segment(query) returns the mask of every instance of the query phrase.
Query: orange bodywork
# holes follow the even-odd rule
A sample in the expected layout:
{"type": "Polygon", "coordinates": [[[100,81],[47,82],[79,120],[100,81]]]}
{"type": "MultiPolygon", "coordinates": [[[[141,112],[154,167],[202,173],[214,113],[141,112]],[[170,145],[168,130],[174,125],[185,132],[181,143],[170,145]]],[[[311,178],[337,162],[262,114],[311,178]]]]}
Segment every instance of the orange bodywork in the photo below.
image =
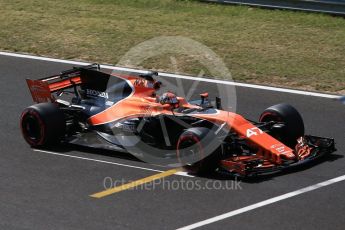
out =
{"type": "Polygon", "coordinates": [[[44,81],[37,80],[33,80],[27,79],[26,81],[28,85],[28,87],[31,93],[34,102],[41,103],[51,101],[53,100],[53,98],[51,94],[50,88],[48,83],[44,81]]]}
{"type": "MultiPolygon", "coordinates": [[[[161,114],[173,115],[171,107],[167,104],[163,105],[155,101],[157,97],[153,97],[155,90],[152,88],[146,86],[151,83],[146,80],[130,76],[120,76],[124,79],[132,86],[133,92],[130,96],[122,100],[105,110],[89,118],[88,122],[92,125],[99,125],[115,121],[132,117],[136,117],[153,116],[161,114]]],[[[192,114],[191,116],[207,120],[220,125],[226,123],[228,128],[236,132],[240,136],[246,137],[250,142],[261,149],[258,154],[276,164],[282,164],[282,159],[291,160],[295,158],[293,150],[259,129],[240,115],[230,112],[221,110],[217,110],[217,113],[213,114],[192,114]]],[[[184,98],[179,98],[180,107],[189,108],[193,108],[198,106],[189,104],[184,98]]],[[[180,114],[175,112],[175,116],[186,114],[180,114]]]]}
{"type": "MultiPolygon", "coordinates": [[[[259,147],[258,153],[258,157],[267,161],[265,164],[273,163],[278,165],[282,163],[282,159],[289,160],[295,159],[295,155],[292,149],[277,140],[264,132],[248,121],[240,115],[230,112],[216,109],[217,113],[209,114],[196,113],[191,115],[185,114],[173,113],[171,105],[167,104],[162,105],[156,101],[155,90],[153,86],[156,81],[153,82],[136,76],[115,75],[110,77],[117,77],[127,81],[132,88],[132,93],[127,97],[123,99],[101,112],[88,118],[88,123],[93,126],[100,125],[133,117],[137,117],[154,116],[159,114],[192,116],[197,118],[204,119],[219,125],[226,124],[228,129],[235,131],[238,135],[247,139],[250,144],[259,147]]],[[[60,79],[58,75],[50,78],[41,80],[27,80],[30,91],[35,102],[39,102],[55,101],[50,93],[66,88],[81,84],[83,84],[81,76],[76,76],[66,79],[60,79]]],[[[226,168],[235,165],[237,167],[243,167],[240,163],[242,159],[237,158],[221,161],[226,168]]],[[[179,107],[190,108],[199,108],[199,106],[189,104],[184,98],[178,97],[179,107]]],[[[200,95],[207,98],[207,93],[200,95]]]]}
{"type": "Polygon", "coordinates": [[[26,79],[28,86],[32,96],[33,100],[34,101],[38,103],[46,102],[50,101],[54,101],[54,99],[51,94],[59,90],[65,89],[70,87],[74,85],[78,85],[82,83],[81,78],[78,76],[72,78],[66,79],[59,79],[59,76],[55,76],[53,77],[41,80],[36,80],[26,79]],[[57,80],[57,81],[49,83],[53,80],[57,80]]]}
{"type": "Polygon", "coordinates": [[[55,92],[62,89],[67,88],[74,85],[78,85],[82,83],[81,78],[79,77],[74,77],[74,78],[62,80],[62,81],[57,82],[49,84],[49,87],[51,92],[55,92]]]}

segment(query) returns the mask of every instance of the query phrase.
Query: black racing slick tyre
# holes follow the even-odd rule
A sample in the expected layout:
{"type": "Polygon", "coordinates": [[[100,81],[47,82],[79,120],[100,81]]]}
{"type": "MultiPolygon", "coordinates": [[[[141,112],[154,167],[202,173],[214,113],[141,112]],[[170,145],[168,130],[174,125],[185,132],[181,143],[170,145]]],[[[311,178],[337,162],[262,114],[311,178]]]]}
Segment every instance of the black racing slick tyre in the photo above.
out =
{"type": "Polygon", "coordinates": [[[22,112],[20,124],[22,134],[27,143],[33,147],[41,147],[56,144],[60,142],[65,133],[66,127],[64,116],[62,112],[55,104],[51,103],[41,103],[39,104],[33,105],[27,108],[22,112]]]}
{"type": "Polygon", "coordinates": [[[304,123],[302,117],[298,111],[292,106],[288,104],[283,103],[281,104],[273,105],[265,110],[261,115],[259,121],[262,122],[266,122],[273,121],[282,122],[284,125],[281,131],[277,136],[272,135],[281,141],[286,145],[292,148],[294,148],[297,143],[297,139],[302,136],[304,136],[304,123]]]}
{"type": "Polygon", "coordinates": [[[186,130],[181,134],[178,140],[176,152],[179,163],[189,172],[193,174],[203,175],[204,174],[210,173],[215,170],[218,166],[220,158],[220,145],[219,145],[215,134],[207,128],[203,127],[194,127],[186,130]]]}

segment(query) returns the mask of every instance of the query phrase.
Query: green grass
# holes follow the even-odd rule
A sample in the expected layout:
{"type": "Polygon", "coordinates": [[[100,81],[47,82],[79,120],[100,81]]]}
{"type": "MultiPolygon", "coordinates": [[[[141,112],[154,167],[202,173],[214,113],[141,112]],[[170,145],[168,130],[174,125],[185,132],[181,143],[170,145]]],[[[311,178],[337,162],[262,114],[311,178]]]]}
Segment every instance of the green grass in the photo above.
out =
{"type": "MultiPolygon", "coordinates": [[[[132,47],[144,41],[159,36],[184,36],[202,43],[210,48],[220,56],[230,70],[234,79],[239,81],[282,86],[328,92],[345,94],[345,19],[319,14],[284,11],[277,11],[235,6],[229,6],[200,3],[196,1],[170,0],[76,0],[72,1],[62,0],[57,1],[47,0],[0,0],[0,50],[30,53],[60,58],[77,59],[95,62],[115,64],[132,47]]],[[[159,57],[148,59],[137,67],[192,74],[198,74],[201,68],[195,57],[177,56],[178,68],[172,66],[170,57],[159,57]]]]}

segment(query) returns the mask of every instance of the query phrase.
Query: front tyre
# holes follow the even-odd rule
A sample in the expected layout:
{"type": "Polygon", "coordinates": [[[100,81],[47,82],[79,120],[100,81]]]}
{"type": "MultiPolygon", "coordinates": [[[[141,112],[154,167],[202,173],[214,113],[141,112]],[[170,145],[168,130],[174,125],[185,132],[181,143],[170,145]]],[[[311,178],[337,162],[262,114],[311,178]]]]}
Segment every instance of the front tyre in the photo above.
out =
{"type": "Polygon", "coordinates": [[[281,104],[273,105],[265,110],[261,115],[259,121],[262,122],[268,122],[273,121],[278,122],[282,122],[284,125],[282,132],[273,136],[284,143],[290,147],[294,148],[297,143],[297,139],[302,136],[304,136],[304,123],[302,117],[298,111],[292,106],[288,104],[283,103],[281,104]]]}
{"type": "Polygon", "coordinates": [[[42,103],[34,105],[27,108],[23,111],[21,116],[20,125],[23,137],[30,146],[35,147],[41,147],[56,144],[60,142],[65,133],[66,127],[64,116],[62,112],[55,104],[51,103],[42,103]]]}
{"type": "Polygon", "coordinates": [[[213,171],[217,168],[219,161],[219,152],[220,146],[216,146],[217,144],[216,135],[211,131],[207,128],[203,127],[193,127],[195,128],[190,128],[183,132],[180,136],[177,143],[177,158],[187,171],[193,174],[200,174],[198,175],[209,173],[213,171]]]}

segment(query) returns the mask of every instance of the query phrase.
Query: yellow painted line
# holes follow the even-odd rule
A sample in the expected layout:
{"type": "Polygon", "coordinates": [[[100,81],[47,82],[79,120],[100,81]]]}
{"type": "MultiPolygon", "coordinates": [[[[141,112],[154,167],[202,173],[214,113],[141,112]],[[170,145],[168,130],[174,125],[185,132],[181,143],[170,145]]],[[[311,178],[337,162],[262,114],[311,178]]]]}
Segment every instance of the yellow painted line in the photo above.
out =
{"type": "Polygon", "coordinates": [[[109,189],[90,195],[90,197],[97,198],[102,198],[106,196],[132,188],[147,183],[154,181],[158,179],[170,176],[178,172],[182,172],[182,168],[178,168],[170,170],[157,174],[144,178],[138,180],[119,186],[109,189]]]}

